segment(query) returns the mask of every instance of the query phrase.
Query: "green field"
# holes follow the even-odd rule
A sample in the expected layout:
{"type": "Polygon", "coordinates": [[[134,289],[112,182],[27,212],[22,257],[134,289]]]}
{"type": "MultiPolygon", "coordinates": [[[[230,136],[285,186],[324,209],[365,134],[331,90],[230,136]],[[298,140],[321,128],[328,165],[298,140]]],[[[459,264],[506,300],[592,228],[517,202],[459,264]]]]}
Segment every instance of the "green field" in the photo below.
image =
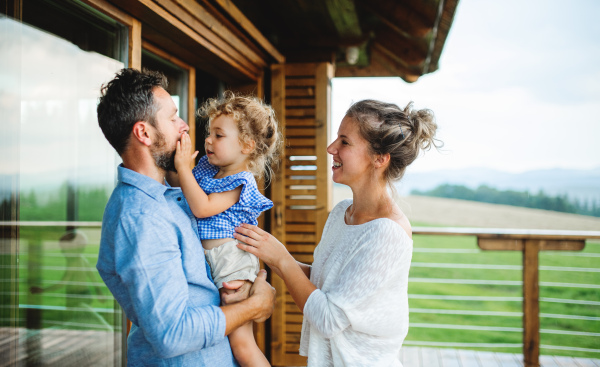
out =
{"type": "MultiPolygon", "coordinates": [[[[414,235],[413,265],[410,270],[409,297],[411,326],[407,338],[407,345],[427,345],[443,343],[461,343],[457,348],[519,353],[522,348],[522,303],[511,298],[522,298],[522,287],[518,285],[495,285],[431,283],[424,279],[510,281],[520,283],[522,279],[521,252],[478,251],[475,237],[414,235]],[[504,297],[510,300],[466,300],[444,299],[444,296],[504,297]],[[473,264],[476,268],[469,269],[449,268],[448,264],[473,264]],[[483,264],[493,266],[508,266],[516,269],[495,269],[477,268],[483,264]],[[519,345],[515,347],[490,348],[486,343],[519,345]],[[470,348],[467,343],[476,343],[484,346],[470,348]],[[456,330],[465,326],[474,330],[456,330]],[[480,315],[481,311],[488,311],[493,313],[480,315]]],[[[600,282],[600,242],[588,242],[584,250],[577,254],[588,254],[588,256],[566,256],[564,252],[540,252],[540,315],[541,345],[564,347],[560,349],[541,348],[541,354],[600,358],[600,290],[597,286],[600,282]],[[554,286],[544,286],[544,282],[553,283],[571,283],[592,285],[592,288],[573,288],[554,286]],[[553,299],[584,301],[592,304],[574,304],[543,301],[553,299]],[[585,268],[585,271],[559,271],[554,267],[585,268]],[[559,318],[554,315],[583,316],[588,318],[559,318]],[[543,267],[553,267],[547,271],[543,267]],[[587,333],[593,335],[576,335],[587,333]]]]}

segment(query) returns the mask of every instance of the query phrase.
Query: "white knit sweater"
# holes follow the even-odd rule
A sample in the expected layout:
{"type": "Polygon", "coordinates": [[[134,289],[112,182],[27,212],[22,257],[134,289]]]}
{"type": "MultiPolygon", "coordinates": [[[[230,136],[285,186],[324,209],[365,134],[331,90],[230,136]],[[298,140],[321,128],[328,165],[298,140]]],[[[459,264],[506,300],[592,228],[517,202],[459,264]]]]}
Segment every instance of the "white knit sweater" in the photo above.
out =
{"type": "Polygon", "coordinates": [[[407,289],[413,242],[401,226],[392,220],[381,218],[359,225],[346,225],[344,218],[345,211],[353,201],[349,199],[339,203],[330,214],[326,223],[321,241],[315,250],[310,280],[318,288],[309,297],[305,305],[300,350],[300,354],[308,357],[308,366],[402,366],[399,357],[400,348],[408,331],[408,302],[407,289]]]}

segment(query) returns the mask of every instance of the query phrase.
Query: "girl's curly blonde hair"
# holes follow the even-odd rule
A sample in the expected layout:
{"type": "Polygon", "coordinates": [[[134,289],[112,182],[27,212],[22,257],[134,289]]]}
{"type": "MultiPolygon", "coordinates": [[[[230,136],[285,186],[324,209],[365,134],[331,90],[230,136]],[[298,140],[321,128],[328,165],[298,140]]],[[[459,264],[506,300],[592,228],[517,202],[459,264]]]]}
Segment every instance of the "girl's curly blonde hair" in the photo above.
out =
{"type": "MultiPolygon", "coordinates": [[[[273,109],[255,96],[236,95],[231,91],[225,91],[222,97],[207,100],[196,112],[200,117],[208,118],[209,122],[222,115],[230,116],[235,122],[239,131],[240,143],[245,146],[254,140],[255,146],[248,159],[250,172],[258,179],[263,177],[268,185],[273,174],[272,166],[277,162],[283,146],[283,141],[273,109]]],[[[208,130],[210,124],[206,124],[208,130]]]]}

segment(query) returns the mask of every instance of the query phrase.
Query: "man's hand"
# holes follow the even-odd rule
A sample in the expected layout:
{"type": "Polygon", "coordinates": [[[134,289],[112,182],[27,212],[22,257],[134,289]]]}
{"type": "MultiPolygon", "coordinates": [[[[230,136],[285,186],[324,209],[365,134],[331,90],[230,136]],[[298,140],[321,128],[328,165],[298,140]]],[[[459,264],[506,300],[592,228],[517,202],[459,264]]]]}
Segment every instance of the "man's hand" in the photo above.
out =
{"type": "Polygon", "coordinates": [[[243,281],[242,286],[236,285],[231,285],[230,283],[226,282],[223,283],[223,288],[220,289],[221,302],[223,305],[232,304],[239,302],[248,298],[250,293],[250,290],[252,286],[252,282],[248,281],[243,281]]]}
{"type": "Polygon", "coordinates": [[[255,281],[250,290],[250,294],[248,299],[254,301],[257,306],[257,312],[256,316],[253,320],[256,322],[264,322],[270,317],[274,310],[276,290],[266,281],[267,274],[265,269],[261,269],[255,281]]]}
{"type": "MultiPolygon", "coordinates": [[[[259,273],[249,291],[249,298],[233,304],[227,304],[236,296],[235,293],[230,295],[221,294],[223,302],[221,309],[225,315],[226,323],[225,335],[229,335],[234,330],[250,321],[263,322],[269,318],[274,311],[275,299],[275,290],[270,284],[266,282],[266,270],[262,269],[259,273]],[[233,298],[228,298],[230,296],[233,298]]],[[[247,287],[245,283],[241,288],[247,287]]]]}

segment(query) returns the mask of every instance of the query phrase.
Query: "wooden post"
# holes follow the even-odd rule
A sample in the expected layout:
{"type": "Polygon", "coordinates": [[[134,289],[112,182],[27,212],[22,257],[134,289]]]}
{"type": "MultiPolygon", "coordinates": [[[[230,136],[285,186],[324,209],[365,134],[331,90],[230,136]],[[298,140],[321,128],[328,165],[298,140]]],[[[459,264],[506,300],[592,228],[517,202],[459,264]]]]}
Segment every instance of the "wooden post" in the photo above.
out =
{"type": "Polygon", "coordinates": [[[539,309],[539,260],[540,240],[526,240],[523,249],[523,350],[525,367],[539,367],[540,330],[539,309]]]}
{"type": "MultiPolygon", "coordinates": [[[[271,232],[274,237],[278,239],[284,244],[286,243],[285,216],[286,158],[283,152],[278,169],[274,173],[271,183],[271,196],[274,206],[271,212],[271,232]]],[[[272,315],[270,326],[271,326],[270,338],[271,342],[271,349],[268,354],[271,362],[274,366],[285,364],[285,302],[285,292],[277,292],[275,309],[272,315]]],[[[280,125],[282,136],[285,136],[285,99],[286,95],[285,84],[285,64],[271,65],[271,104],[275,112],[275,115],[280,125]]],[[[271,276],[271,282],[272,286],[279,290],[285,289],[285,284],[279,276],[271,276]]]]}

